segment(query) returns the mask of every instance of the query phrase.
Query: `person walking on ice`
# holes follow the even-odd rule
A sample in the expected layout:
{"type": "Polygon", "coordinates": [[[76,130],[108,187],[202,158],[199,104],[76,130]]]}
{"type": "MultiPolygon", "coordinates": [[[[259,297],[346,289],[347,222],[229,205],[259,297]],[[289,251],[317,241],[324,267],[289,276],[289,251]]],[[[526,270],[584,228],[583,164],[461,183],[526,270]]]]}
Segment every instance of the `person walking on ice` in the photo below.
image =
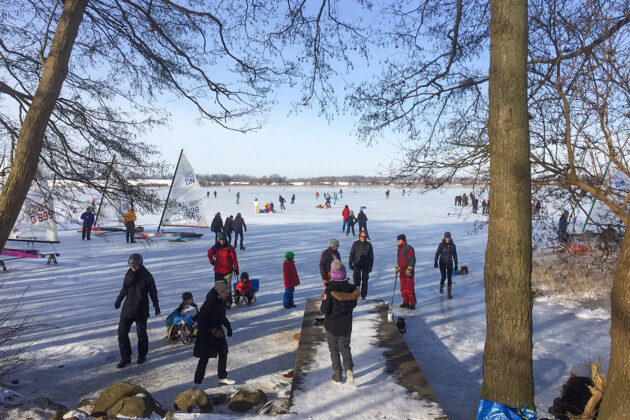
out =
{"type": "Polygon", "coordinates": [[[239,236],[240,236],[240,250],[245,250],[245,247],[243,245],[243,238],[244,236],[243,231],[247,232],[246,224],[240,212],[236,214],[238,215],[234,218],[232,226],[233,228],[235,242],[234,243],[234,248],[236,248],[239,236]]]}
{"type": "Polygon", "coordinates": [[[352,313],[357,304],[357,299],[359,295],[359,289],[347,281],[346,271],[341,261],[337,259],[331,264],[331,280],[327,283],[320,307],[320,311],[325,315],[324,324],[333,369],[332,382],[338,385],[342,383],[342,363],[341,358],[343,358],[343,371],[345,371],[347,384],[354,384],[353,370],[354,366],[351,351],[352,313]]]}
{"type": "Polygon", "coordinates": [[[256,197],[254,201],[255,213],[258,213],[259,203],[258,199],[256,197]]]}
{"type": "Polygon", "coordinates": [[[401,234],[397,236],[398,249],[397,260],[397,264],[395,267],[395,272],[400,274],[400,289],[403,301],[404,302],[399,307],[414,310],[416,303],[414,279],[414,269],[416,261],[414,248],[408,245],[405,234],[401,234]]]}
{"type": "Polygon", "coordinates": [[[156,316],[161,314],[159,305],[157,289],[153,277],[143,264],[143,259],[140,254],[134,253],[128,259],[129,268],[125,276],[122,288],[116,300],[114,307],[119,310],[124,299],[117,332],[121,359],[116,368],[120,369],[131,363],[132,350],[128,334],[133,323],[135,323],[138,340],[138,357],[135,363],[140,364],[145,363],[148,349],[147,321],[149,317],[149,296],[154,306],[156,316]]]}
{"type": "Polygon", "coordinates": [[[230,323],[226,316],[226,308],[225,301],[230,294],[231,287],[222,282],[217,282],[213,288],[209,291],[197,317],[198,325],[197,337],[196,337],[193,355],[199,359],[194,376],[194,382],[193,389],[198,389],[203,381],[209,359],[218,357],[217,371],[219,384],[224,385],[231,385],[235,384],[235,380],[227,378],[227,361],[228,347],[226,337],[232,337],[232,328],[230,323]],[[225,326],[226,332],[222,331],[225,326]]]}
{"type": "Polygon", "coordinates": [[[434,267],[440,269],[441,276],[439,292],[443,295],[444,289],[444,285],[445,279],[448,279],[448,299],[452,299],[452,274],[453,270],[458,271],[458,259],[455,245],[452,241],[450,232],[445,232],[443,240],[438,246],[434,261],[434,267]]]}
{"type": "Polygon", "coordinates": [[[135,236],[135,222],[137,218],[134,212],[133,208],[130,208],[124,216],[123,221],[126,228],[126,243],[135,243],[134,234],[135,236]]]}
{"type": "Polygon", "coordinates": [[[345,205],[343,210],[342,211],[341,216],[342,214],[342,222],[343,220],[342,227],[342,232],[345,232],[347,223],[347,220],[350,213],[350,209],[349,209],[348,205],[345,205]]]}
{"type": "Polygon", "coordinates": [[[361,288],[361,299],[365,300],[367,295],[369,274],[372,270],[374,259],[373,248],[371,243],[367,241],[367,232],[359,232],[359,240],[354,242],[351,248],[349,259],[349,266],[352,271],[353,269],[353,281],[354,285],[361,288]]]}
{"type": "Polygon", "coordinates": [[[364,232],[367,234],[367,238],[369,239],[369,234],[367,230],[367,221],[368,219],[366,215],[363,211],[363,209],[360,209],[359,213],[357,216],[356,221],[358,222],[359,226],[359,233],[364,232]]]}
{"type": "Polygon", "coordinates": [[[215,286],[219,283],[225,283],[228,287],[229,295],[226,301],[226,306],[229,310],[233,302],[231,291],[232,285],[231,280],[233,276],[239,277],[239,268],[235,249],[227,242],[227,238],[225,232],[220,232],[218,235],[218,242],[212,247],[208,251],[207,255],[210,262],[213,266],[215,275],[215,286]]]}

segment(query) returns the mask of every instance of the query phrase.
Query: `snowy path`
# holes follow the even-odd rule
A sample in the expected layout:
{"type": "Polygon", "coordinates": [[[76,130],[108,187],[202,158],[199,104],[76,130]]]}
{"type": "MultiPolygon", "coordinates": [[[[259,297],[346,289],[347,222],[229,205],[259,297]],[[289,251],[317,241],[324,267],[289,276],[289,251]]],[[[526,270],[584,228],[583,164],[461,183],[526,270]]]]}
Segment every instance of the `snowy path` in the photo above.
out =
{"type": "MultiPolygon", "coordinates": [[[[378,302],[359,302],[353,313],[352,351],[355,379],[354,384],[345,383],[338,385],[331,381],[332,371],[329,352],[323,327],[314,327],[310,325],[316,316],[323,316],[318,311],[319,305],[316,298],[308,301],[302,332],[301,347],[306,340],[316,348],[308,357],[298,361],[295,381],[300,380],[294,391],[292,411],[317,419],[348,417],[359,419],[429,419],[444,418],[444,414],[437,404],[421,397],[417,391],[417,383],[413,392],[399,384],[400,377],[390,371],[388,364],[392,359],[401,358],[402,354],[396,354],[386,357],[385,353],[391,351],[384,347],[377,336],[383,319],[377,309],[378,302]]],[[[410,371],[414,368],[407,366],[410,371]]]]}
{"type": "MultiPolygon", "coordinates": [[[[297,342],[291,337],[300,330],[305,301],[321,294],[321,281],[317,267],[320,255],[331,236],[339,238],[342,261],[346,262],[354,237],[340,235],[342,207],[347,203],[354,211],[364,204],[375,255],[374,269],[370,276],[368,298],[389,301],[392,293],[397,234],[404,232],[417,253],[416,288],[418,303],[416,311],[397,310],[395,314],[407,317],[406,341],[450,420],[470,420],[479,397],[485,329],[483,270],[487,236],[486,230],[475,231],[475,221],[484,217],[467,213],[462,218],[452,213],[452,197],[463,189],[402,196],[394,189],[389,200],[384,199],[384,189],[357,189],[356,194],[348,189],[336,207],[329,210],[315,209],[314,188],[242,188],[240,206],[233,203],[236,189],[218,188],[219,199],[210,199],[209,216],[219,211],[225,216],[242,212],[248,227],[245,237],[246,250],[237,252],[241,269],[262,282],[257,302],[250,307],[240,306],[227,314],[234,327],[234,336],[229,339],[228,372],[239,384],[256,385],[274,397],[286,395],[287,387],[280,375],[293,367],[297,342]],[[470,275],[454,277],[452,302],[438,294],[439,272],[433,268],[433,256],[444,231],[451,231],[458,250],[460,265],[469,265],[470,275]],[[282,308],[282,255],[292,249],[301,282],[295,291],[297,309],[288,311],[282,308]],[[296,192],[296,204],[277,214],[253,214],[253,199],[276,199],[280,192],[285,198],[296,192]]],[[[163,318],[151,316],[149,323],[150,350],[146,364],[118,370],[113,367],[119,357],[116,335],[119,313],[113,306],[124,276],[128,254],[142,252],[147,267],[155,276],[164,317],[179,304],[182,291],[191,291],[199,304],[211,286],[211,268],[205,255],[214,236],[183,243],[156,241],[150,244],[125,244],[123,234],[113,234],[82,243],[75,224],[60,232],[59,267],[47,268],[43,260],[7,262],[9,272],[1,275],[0,301],[7,306],[17,303],[23,294],[19,315],[29,317],[36,325],[22,332],[18,345],[32,362],[3,380],[20,380],[12,388],[29,398],[47,397],[69,406],[96,395],[114,381],[132,381],[146,388],[167,407],[176,395],[191,386],[196,363],[191,346],[165,344],[163,318]]],[[[534,306],[534,367],[537,405],[542,415],[565,382],[569,365],[602,355],[604,371],[608,367],[610,318],[607,314],[563,308],[552,302],[536,299],[534,306]]],[[[404,410],[405,400],[370,385],[376,407],[384,396],[391,397],[391,405],[404,410]]],[[[214,391],[216,383],[216,362],[210,363],[204,384],[205,390],[214,391]]],[[[140,215],[137,222],[154,231],[160,215],[140,215]]],[[[321,356],[323,379],[330,381],[329,355],[324,347],[321,356]]],[[[357,349],[359,370],[371,362],[357,349]]],[[[309,415],[317,415],[316,406],[301,405],[309,415]]],[[[394,306],[401,302],[398,290],[394,306]]],[[[366,371],[360,375],[367,377],[373,373],[366,371]]]]}

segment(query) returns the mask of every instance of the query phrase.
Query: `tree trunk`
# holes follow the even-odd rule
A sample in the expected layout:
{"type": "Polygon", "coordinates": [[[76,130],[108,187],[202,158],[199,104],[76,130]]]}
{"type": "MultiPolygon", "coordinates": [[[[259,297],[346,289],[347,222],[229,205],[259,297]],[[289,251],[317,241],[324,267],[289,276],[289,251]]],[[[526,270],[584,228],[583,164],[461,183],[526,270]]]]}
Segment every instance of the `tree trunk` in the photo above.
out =
{"type": "Polygon", "coordinates": [[[630,399],[627,392],[630,388],[630,252],[630,234],[626,231],[618,261],[614,274],[611,301],[611,349],[609,371],[608,377],[605,383],[602,404],[598,415],[598,419],[629,419],[630,407],[630,399]]]}
{"type": "Polygon", "coordinates": [[[509,405],[534,408],[534,392],[532,354],[531,237],[531,187],[527,103],[527,70],[526,66],[528,31],[527,1],[511,0],[493,0],[491,4],[489,92],[489,118],[488,125],[490,160],[490,205],[488,239],[484,272],[485,284],[487,330],[484,355],[484,371],[481,398],[509,405]]]}
{"type": "Polygon", "coordinates": [[[87,0],[66,0],[52,41],[48,55],[44,62],[42,76],[20,131],[15,155],[7,181],[0,197],[0,249],[3,249],[11,230],[15,223],[37,169],[40,154],[48,122],[56,103],[68,71],[68,64],[75,39],[87,5],[87,0]]]}

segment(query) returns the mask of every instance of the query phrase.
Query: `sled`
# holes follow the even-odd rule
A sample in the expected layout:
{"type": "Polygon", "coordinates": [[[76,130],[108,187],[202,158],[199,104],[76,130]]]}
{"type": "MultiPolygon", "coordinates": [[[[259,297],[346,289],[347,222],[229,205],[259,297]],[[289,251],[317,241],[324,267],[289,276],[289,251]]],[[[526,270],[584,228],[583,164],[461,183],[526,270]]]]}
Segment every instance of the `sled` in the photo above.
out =
{"type": "Polygon", "coordinates": [[[460,270],[452,272],[452,275],[464,275],[468,274],[468,267],[466,266],[462,266],[461,265],[460,270]]]}
{"type": "Polygon", "coordinates": [[[138,236],[143,239],[155,237],[160,237],[182,239],[195,239],[200,238],[205,235],[201,233],[189,232],[158,232],[154,233],[144,233],[138,236]]]}
{"type": "MultiPolygon", "coordinates": [[[[253,295],[252,302],[256,301],[256,293],[258,292],[259,288],[259,279],[252,279],[248,280],[252,283],[252,289],[253,295]]],[[[236,291],[236,289],[238,282],[233,284],[233,290],[236,291]]]]}

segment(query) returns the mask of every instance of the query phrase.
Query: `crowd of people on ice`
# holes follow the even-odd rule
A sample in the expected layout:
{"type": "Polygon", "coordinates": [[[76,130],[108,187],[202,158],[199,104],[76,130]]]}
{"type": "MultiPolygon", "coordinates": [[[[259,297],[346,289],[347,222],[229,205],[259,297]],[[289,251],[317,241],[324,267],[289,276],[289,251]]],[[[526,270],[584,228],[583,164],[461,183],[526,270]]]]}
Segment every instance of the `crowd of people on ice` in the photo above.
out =
{"type": "MultiPolygon", "coordinates": [[[[166,318],[172,323],[180,323],[190,328],[195,339],[193,355],[199,359],[194,375],[193,389],[198,389],[203,381],[210,358],[217,358],[218,384],[234,384],[227,374],[228,337],[232,337],[233,329],[226,315],[228,309],[242,301],[249,305],[255,298],[255,291],[248,274],[240,271],[235,246],[240,235],[242,249],[243,233],[247,228],[240,212],[235,218],[230,215],[223,224],[221,214],[217,212],[210,227],[215,234],[215,244],[208,250],[207,257],[214,270],[214,284],[200,308],[194,302],[191,292],[183,292],[181,304],[166,318]],[[231,245],[231,233],[235,233],[234,246],[231,245]],[[239,280],[234,288],[232,282],[234,276],[239,280]]],[[[361,208],[356,217],[346,204],[342,211],[342,233],[354,233],[354,224],[359,223],[359,237],[351,246],[346,265],[352,272],[352,282],[342,261],[338,240],[333,238],[328,241],[328,246],[320,255],[319,270],[324,288],[321,298],[320,310],[324,315],[324,324],[333,373],[332,382],[342,384],[344,374],[347,383],[353,383],[354,379],[351,347],[352,313],[359,300],[367,300],[369,278],[374,262],[374,251],[367,230],[367,217],[361,208]]],[[[116,309],[122,307],[118,329],[118,337],[121,359],[116,367],[121,369],[131,363],[132,352],[129,337],[130,326],[135,322],[138,339],[138,354],[136,363],[141,364],[146,361],[148,349],[147,320],[149,316],[149,298],[152,302],[157,316],[161,313],[155,281],[145,266],[141,254],[132,254],[128,260],[129,269],[125,275],[122,288],[114,305],[116,309]]],[[[412,310],[416,309],[415,280],[416,257],[414,248],[408,243],[406,234],[397,235],[397,258],[394,272],[400,280],[401,308],[412,310]]],[[[450,232],[445,232],[434,255],[434,267],[440,270],[439,294],[443,294],[445,284],[448,299],[452,299],[452,274],[458,271],[458,254],[450,232]]],[[[300,282],[294,259],[296,253],[289,251],[284,254],[282,273],[285,291],[281,302],[285,309],[295,308],[294,291],[300,282]]],[[[571,412],[568,405],[577,392],[564,390],[563,396],[553,404],[557,414],[571,412]]],[[[566,232],[568,214],[564,211],[559,222],[559,232],[566,232]]],[[[467,204],[468,197],[464,194],[456,200],[463,206],[467,204]]],[[[583,379],[572,381],[579,385],[587,382],[583,379]]],[[[477,198],[472,193],[473,207],[477,198]]],[[[576,375],[572,370],[571,381],[576,375]]],[[[84,235],[89,237],[89,230],[84,235]]]]}

